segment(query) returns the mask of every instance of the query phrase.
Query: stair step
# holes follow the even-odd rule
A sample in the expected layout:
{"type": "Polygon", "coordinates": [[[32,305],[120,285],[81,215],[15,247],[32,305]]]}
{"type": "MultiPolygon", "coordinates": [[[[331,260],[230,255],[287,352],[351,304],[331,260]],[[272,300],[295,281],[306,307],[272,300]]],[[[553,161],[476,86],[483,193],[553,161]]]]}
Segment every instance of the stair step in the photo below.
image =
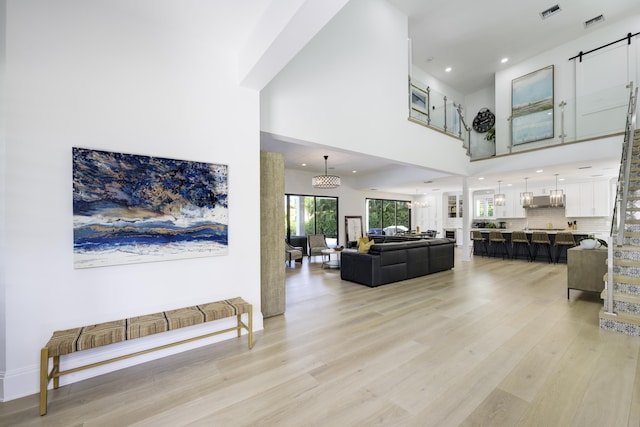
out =
{"type": "Polygon", "coordinates": [[[635,250],[640,250],[640,233],[637,233],[625,232],[623,238],[623,239],[624,246],[629,246],[634,247],[637,249],[635,250]]]}
{"type": "MultiPolygon", "coordinates": [[[[614,302],[622,302],[635,305],[637,306],[637,313],[640,317],[640,294],[631,294],[620,292],[614,291],[614,302]]],[[[607,297],[608,289],[604,289],[601,293],[601,298],[606,301],[607,297]]]]}
{"type": "MultiPolygon", "coordinates": [[[[618,282],[614,280],[614,285],[613,287],[615,296],[616,295],[620,294],[640,296],[640,284],[636,284],[628,283],[629,281],[618,282]]],[[[608,281],[607,280],[606,274],[604,280],[604,282],[608,281]]]]}
{"type": "Polygon", "coordinates": [[[613,251],[614,265],[629,265],[625,264],[616,263],[616,261],[634,261],[636,266],[640,261],[640,246],[625,245],[623,246],[614,246],[613,251]]]}
{"type": "Polygon", "coordinates": [[[614,284],[620,284],[632,286],[638,286],[640,289],[640,277],[629,276],[617,274],[614,271],[614,278],[613,276],[614,284]]]}
{"type": "Polygon", "coordinates": [[[640,267],[637,262],[632,261],[616,260],[614,259],[613,271],[614,275],[625,276],[629,277],[640,278],[640,267]]]}
{"type": "Polygon", "coordinates": [[[640,336],[640,316],[636,316],[623,313],[619,313],[616,315],[611,315],[606,313],[603,306],[599,314],[599,318],[600,328],[614,332],[618,332],[633,336],[640,336]]]}
{"type": "Polygon", "coordinates": [[[640,232],[640,222],[636,221],[635,223],[631,220],[625,222],[625,226],[624,231],[625,229],[625,236],[626,234],[627,233],[640,232]]]}

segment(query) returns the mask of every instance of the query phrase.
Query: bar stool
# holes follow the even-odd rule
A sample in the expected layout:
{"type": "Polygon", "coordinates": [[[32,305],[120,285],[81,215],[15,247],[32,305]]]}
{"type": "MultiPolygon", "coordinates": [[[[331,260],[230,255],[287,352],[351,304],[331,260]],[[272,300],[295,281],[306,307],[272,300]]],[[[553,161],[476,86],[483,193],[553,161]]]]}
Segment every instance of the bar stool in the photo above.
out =
{"type": "Polygon", "coordinates": [[[530,244],[524,231],[513,231],[511,236],[512,252],[512,259],[516,259],[519,251],[519,248],[524,246],[526,249],[526,253],[530,262],[532,260],[530,244]]]}
{"type": "Polygon", "coordinates": [[[495,256],[496,247],[502,243],[503,249],[503,260],[505,256],[505,253],[509,257],[506,241],[501,231],[490,231],[489,238],[490,245],[492,248],[492,256],[495,256]]]}
{"type": "Polygon", "coordinates": [[[483,253],[488,255],[488,253],[486,245],[486,239],[481,235],[483,234],[479,231],[475,230],[471,232],[471,239],[473,243],[473,247],[472,248],[474,256],[475,254],[476,243],[478,244],[477,245],[481,246],[480,251],[481,255],[484,256],[483,253]]]}
{"type": "Polygon", "coordinates": [[[549,262],[550,264],[552,261],[551,252],[550,248],[551,244],[547,233],[542,231],[535,231],[532,233],[531,244],[533,245],[532,254],[532,260],[536,260],[539,248],[543,246],[546,250],[549,262]]]}
{"type": "Polygon", "coordinates": [[[571,247],[577,246],[572,233],[566,232],[558,232],[556,236],[554,244],[555,248],[555,263],[557,264],[559,260],[563,248],[565,248],[565,252],[571,247]]]}

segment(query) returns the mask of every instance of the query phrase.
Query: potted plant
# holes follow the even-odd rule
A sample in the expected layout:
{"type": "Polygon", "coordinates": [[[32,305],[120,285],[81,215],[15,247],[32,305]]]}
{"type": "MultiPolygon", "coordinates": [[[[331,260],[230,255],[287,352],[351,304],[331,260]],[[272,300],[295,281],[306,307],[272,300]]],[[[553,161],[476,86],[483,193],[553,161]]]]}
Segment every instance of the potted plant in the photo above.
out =
{"type": "Polygon", "coordinates": [[[486,133],[484,137],[485,140],[491,142],[495,142],[495,127],[491,127],[486,133]]]}

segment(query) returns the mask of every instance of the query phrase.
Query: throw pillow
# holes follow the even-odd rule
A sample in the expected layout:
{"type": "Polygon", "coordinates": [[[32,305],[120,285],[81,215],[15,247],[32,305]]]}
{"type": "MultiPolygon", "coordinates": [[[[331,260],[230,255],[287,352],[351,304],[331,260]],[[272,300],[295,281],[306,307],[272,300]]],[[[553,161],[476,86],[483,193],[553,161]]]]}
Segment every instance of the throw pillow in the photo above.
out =
{"type": "Polygon", "coordinates": [[[358,247],[358,253],[368,253],[370,247],[376,242],[372,240],[365,243],[359,244],[358,247]]]}

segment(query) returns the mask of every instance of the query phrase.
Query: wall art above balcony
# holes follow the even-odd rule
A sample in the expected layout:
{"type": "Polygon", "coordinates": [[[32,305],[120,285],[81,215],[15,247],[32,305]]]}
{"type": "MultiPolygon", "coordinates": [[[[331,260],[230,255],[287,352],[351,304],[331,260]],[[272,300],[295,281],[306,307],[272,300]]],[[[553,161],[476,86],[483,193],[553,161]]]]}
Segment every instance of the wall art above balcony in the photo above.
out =
{"type": "Polygon", "coordinates": [[[224,255],[228,254],[228,193],[227,166],[223,165],[110,152],[73,147],[73,202],[74,268],[81,268],[224,255]]]}
{"type": "Polygon", "coordinates": [[[512,144],[517,145],[547,139],[554,138],[554,66],[552,65],[512,80],[512,111],[511,115],[512,133],[512,144]]]}

